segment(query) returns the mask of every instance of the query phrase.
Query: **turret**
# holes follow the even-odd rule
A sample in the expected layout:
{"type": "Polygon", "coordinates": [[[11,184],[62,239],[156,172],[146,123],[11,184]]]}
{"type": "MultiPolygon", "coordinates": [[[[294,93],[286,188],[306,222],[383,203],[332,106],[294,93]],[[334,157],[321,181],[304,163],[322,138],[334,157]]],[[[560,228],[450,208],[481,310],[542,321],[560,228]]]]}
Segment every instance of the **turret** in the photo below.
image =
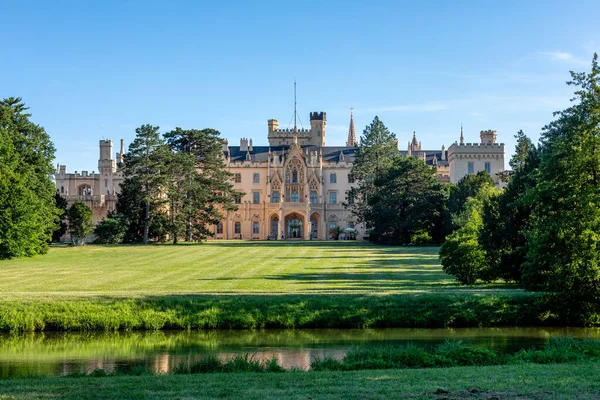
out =
{"type": "Polygon", "coordinates": [[[326,134],[326,112],[310,112],[311,137],[311,144],[319,146],[325,146],[326,134]]]}
{"type": "Polygon", "coordinates": [[[497,134],[495,130],[484,130],[486,131],[481,131],[480,134],[481,144],[495,144],[496,140],[497,134]]]}
{"type": "Polygon", "coordinates": [[[268,122],[268,134],[270,134],[273,132],[278,130],[279,129],[278,120],[276,119],[269,119],[268,122]]]}

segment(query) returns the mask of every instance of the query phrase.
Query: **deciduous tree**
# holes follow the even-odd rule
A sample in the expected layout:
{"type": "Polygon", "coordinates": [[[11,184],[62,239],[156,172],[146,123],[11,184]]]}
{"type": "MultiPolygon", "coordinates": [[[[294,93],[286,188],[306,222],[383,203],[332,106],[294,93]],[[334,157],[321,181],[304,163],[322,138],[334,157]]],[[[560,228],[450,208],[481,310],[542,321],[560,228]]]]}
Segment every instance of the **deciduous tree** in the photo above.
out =
{"type": "Polygon", "coordinates": [[[59,212],[56,207],[54,198],[55,190],[51,177],[54,172],[52,162],[54,155],[54,147],[48,135],[43,128],[30,121],[30,115],[20,98],[8,98],[0,101],[0,259],[35,255],[46,252],[58,219],[59,212]]]}

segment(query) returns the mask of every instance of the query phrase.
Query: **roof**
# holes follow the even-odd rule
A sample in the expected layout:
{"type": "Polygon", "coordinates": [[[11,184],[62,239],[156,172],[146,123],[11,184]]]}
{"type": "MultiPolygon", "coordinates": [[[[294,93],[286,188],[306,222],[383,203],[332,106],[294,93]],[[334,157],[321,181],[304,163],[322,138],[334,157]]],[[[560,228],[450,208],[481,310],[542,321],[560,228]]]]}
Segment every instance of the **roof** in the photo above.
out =
{"type": "MultiPolygon", "coordinates": [[[[357,147],[339,146],[328,146],[300,145],[303,152],[310,151],[322,151],[323,159],[326,162],[340,162],[342,152],[344,161],[351,163],[355,160],[357,147]]],[[[288,153],[290,146],[252,146],[250,153],[253,162],[267,162],[269,152],[277,154],[288,153]]],[[[420,150],[412,153],[426,153],[426,164],[433,165],[433,159],[437,157],[437,165],[444,166],[449,165],[447,159],[442,161],[442,154],[441,150],[420,150]]],[[[240,150],[240,146],[228,146],[230,159],[232,162],[241,162],[246,160],[248,151],[244,151],[240,150]]],[[[399,151],[398,153],[402,155],[408,155],[408,151],[399,151]]]]}

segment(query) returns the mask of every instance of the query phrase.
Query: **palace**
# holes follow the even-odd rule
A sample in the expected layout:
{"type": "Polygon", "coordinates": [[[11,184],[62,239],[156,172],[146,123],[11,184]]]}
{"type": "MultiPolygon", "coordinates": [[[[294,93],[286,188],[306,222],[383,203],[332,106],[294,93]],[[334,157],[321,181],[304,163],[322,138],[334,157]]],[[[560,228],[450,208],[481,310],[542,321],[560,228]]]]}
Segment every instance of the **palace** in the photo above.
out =
{"type": "MultiPolygon", "coordinates": [[[[292,240],[311,239],[328,239],[332,228],[340,227],[360,239],[364,237],[365,231],[343,204],[353,202],[347,195],[353,184],[349,178],[357,144],[353,117],[351,113],[346,146],[326,146],[327,120],[325,112],[310,112],[310,129],[280,129],[276,119],[268,120],[268,146],[254,146],[252,139],[242,138],[239,146],[230,146],[226,140],[222,149],[229,170],[234,176],[234,189],[246,195],[240,197],[237,211],[227,211],[225,219],[213,227],[214,239],[288,239],[292,240]]],[[[438,181],[457,183],[464,175],[487,171],[499,187],[500,183],[497,173],[504,171],[504,143],[496,143],[496,130],[480,131],[480,143],[465,143],[462,127],[459,142],[454,143],[447,149],[442,145],[440,150],[423,150],[415,132],[405,151],[399,150],[399,154],[416,157],[435,169],[438,181]]],[[[124,154],[124,144],[122,139],[120,153],[116,153],[116,160],[112,158],[112,140],[101,140],[98,172],[67,173],[64,165],[56,166],[56,188],[70,203],[80,197],[93,211],[95,224],[115,208],[123,176],[117,167],[124,154]]]]}

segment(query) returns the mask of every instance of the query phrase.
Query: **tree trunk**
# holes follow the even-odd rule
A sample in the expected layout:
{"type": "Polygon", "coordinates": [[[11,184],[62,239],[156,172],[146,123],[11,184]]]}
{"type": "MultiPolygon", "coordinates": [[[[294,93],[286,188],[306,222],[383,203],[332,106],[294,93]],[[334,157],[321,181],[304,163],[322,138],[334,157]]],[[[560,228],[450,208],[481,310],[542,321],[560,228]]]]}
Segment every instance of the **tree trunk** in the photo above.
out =
{"type": "Polygon", "coordinates": [[[149,227],[150,213],[150,205],[149,201],[146,201],[146,205],[144,223],[144,229],[143,244],[147,244],[148,242],[149,227]]]}
{"type": "Polygon", "coordinates": [[[186,236],[185,241],[187,242],[191,242],[192,231],[191,222],[191,214],[188,214],[188,217],[186,221],[186,236]]]}

